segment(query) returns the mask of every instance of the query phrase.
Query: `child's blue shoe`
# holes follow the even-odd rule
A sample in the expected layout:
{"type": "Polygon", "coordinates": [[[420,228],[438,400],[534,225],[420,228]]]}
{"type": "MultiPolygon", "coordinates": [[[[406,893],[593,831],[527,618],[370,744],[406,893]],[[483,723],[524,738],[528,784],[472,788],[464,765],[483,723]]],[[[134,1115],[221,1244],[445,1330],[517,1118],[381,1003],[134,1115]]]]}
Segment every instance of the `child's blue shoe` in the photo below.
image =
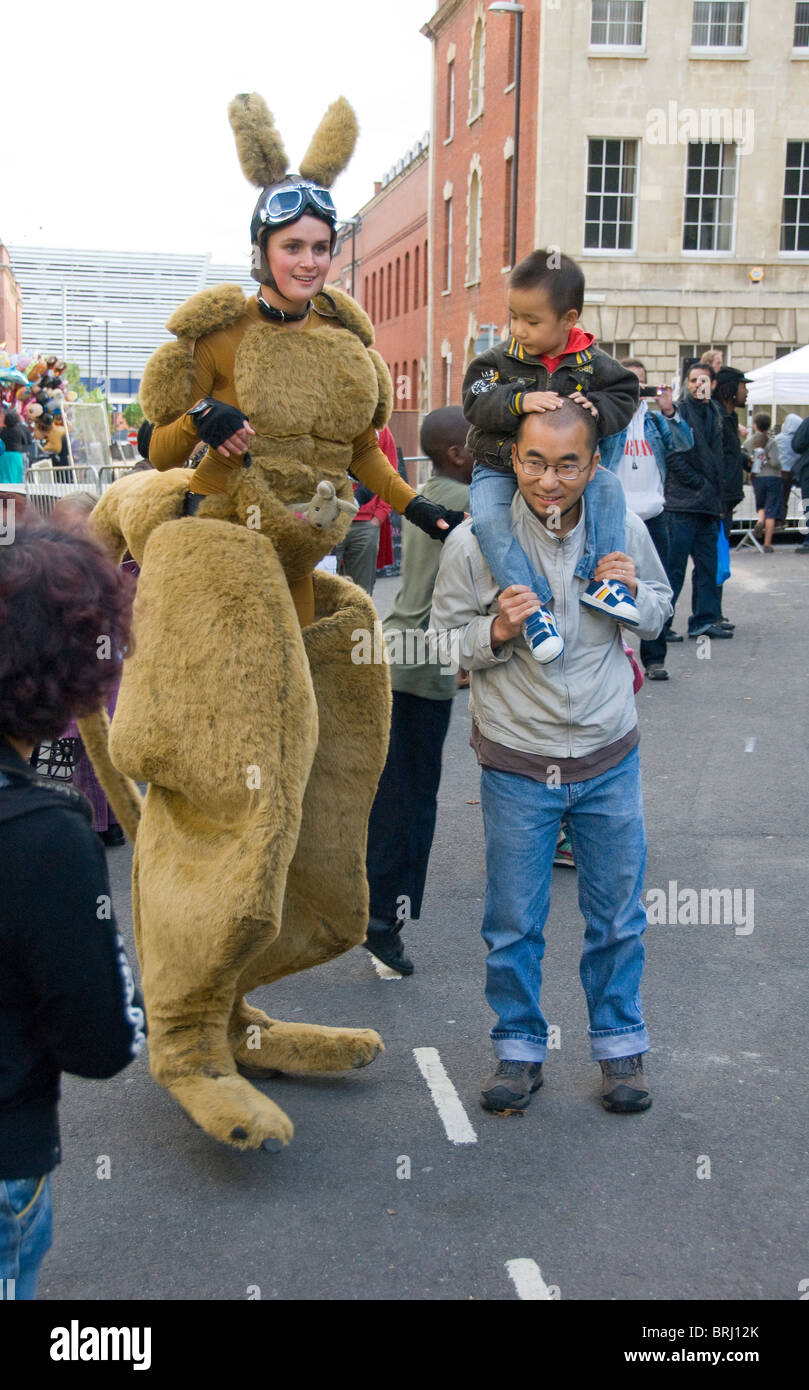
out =
{"type": "Polygon", "coordinates": [[[607,615],[628,626],[638,627],[639,619],[636,604],[628,588],[617,580],[596,581],[592,579],[581,596],[581,603],[607,615]]]}
{"type": "Polygon", "coordinates": [[[542,609],[529,616],[522,625],[522,632],[534,658],[541,664],[547,664],[557,659],[564,649],[564,643],[557,629],[552,616],[546,609],[542,609]]]}

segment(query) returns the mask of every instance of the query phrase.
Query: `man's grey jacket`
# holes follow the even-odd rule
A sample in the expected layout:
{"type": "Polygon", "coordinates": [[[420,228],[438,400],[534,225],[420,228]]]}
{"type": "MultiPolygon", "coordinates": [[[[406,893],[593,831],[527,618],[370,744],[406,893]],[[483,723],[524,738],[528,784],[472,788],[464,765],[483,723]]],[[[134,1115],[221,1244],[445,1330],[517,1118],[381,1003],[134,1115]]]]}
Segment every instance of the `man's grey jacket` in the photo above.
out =
{"type": "MultiPolygon", "coordinates": [[[[448,660],[451,652],[471,674],[471,713],[483,737],[505,746],[534,754],[567,758],[583,757],[610,745],[630,732],[637,723],[632,670],[622,646],[618,625],[613,619],[582,605],[579,600],[587,582],[573,574],[585,548],[584,497],[580,519],[567,536],[560,538],[535,517],[517,491],[512,506],[512,531],[534,567],[545,574],[553,594],[552,614],[566,646],[561,657],[549,665],[538,664],[521,636],[493,650],[490,644],[491,621],[498,611],[498,586],[480,550],[470,520],[455,528],[446,540],[434,591],[430,624],[448,660]]],[[[652,639],[672,613],[670,584],[643,521],[626,512],[626,551],[635,562],[637,577],[638,636],[652,639]]]]}

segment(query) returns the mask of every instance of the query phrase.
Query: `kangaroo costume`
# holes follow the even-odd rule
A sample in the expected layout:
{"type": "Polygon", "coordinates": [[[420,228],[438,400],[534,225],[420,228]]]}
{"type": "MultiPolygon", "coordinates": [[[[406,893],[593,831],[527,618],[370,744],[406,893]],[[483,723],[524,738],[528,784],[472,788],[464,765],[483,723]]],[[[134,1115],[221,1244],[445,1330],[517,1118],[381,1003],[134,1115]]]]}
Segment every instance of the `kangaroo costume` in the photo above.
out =
{"type": "MultiPolygon", "coordinates": [[[[293,1136],[289,1117],[246,1078],[364,1067],[383,1049],[377,1032],[275,1021],[244,1001],[252,989],[328,960],[364,940],[368,918],[365,854],[368,817],[385,757],[391,713],[387,667],[353,664],[357,633],[377,621],[373,604],[355,585],[312,569],[346,534],[353,510],[348,469],[399,509],[428,506],[395,474],[377,446],[374,427],[384,424],[393,402],[389,374],[373,348],[372,324],[354,300],[333,289],[316,297],[309,322],[291,332],[230,284],[194,295],[169,321],[177,341],[158,348],[145,372],[140,400],[154,427],[148,452],[159,470],[121,478],[99,501],[91,521],[118,560],[127,548],[142,568],[136,601],[134,650],[127,659],[112,727],[103,713],[81,723],[82,736],[120,821],[135,842],[131,898],[148,1020],[151,1071],[204,1131],[237,1148],[278,1148],[293,1136]],[[189,411],[202,396],[238,407],[254,429],[249,468],[210,451],[196,473],[172,466],[187,458],[199,439],[189,411]],[[202,497],[191,516],[187,496],[190,485],[202,497]],[[133,781],[149,783],[143,803],[133,781]]],[[[283,181],[288,161],[261,97],[237,97],[229,108],[244,172],[264,189],[283,181]]],[[[327,187],[349,160],[357,133],[352,110],[342,99],[329,108],[302,164],[303,177],[327,187]]],[[[255,278],[265,274],[261,234],[255,237],[255,278]]]]}

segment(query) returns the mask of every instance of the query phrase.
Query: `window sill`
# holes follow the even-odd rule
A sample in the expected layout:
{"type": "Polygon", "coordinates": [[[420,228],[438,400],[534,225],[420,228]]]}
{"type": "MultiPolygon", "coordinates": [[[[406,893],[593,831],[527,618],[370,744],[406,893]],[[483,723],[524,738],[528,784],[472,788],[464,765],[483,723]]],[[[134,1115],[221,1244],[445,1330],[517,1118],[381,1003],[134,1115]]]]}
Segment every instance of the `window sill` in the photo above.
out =
{"type": "Polygon", "coordinates": [[[789,251],[778,250],[778,259],[800,260],[809,261],[809,249],[805,250],[789,251]]]}
{"type": "Polygon", "coordinates": [[[624,58],[647,59],[647,54],[645,50],[637,47],[610,47],[590,46],[587,52],[587,58],[624,58]]]}
{"type": "Polygon", "coordinates": [[[801,61],[809,60],[809,46],[802,48],[797,48],[792,50],[791,57],[792,60],[801,61]]]}
{"type": "Polygon", "coordinates": [[[443,140],[443,145],[446,146],[453,142],[454,137],[454,133],[443,140]]]}
{"type": "Polygon", "coordinates": [[[447,296],[451,294],[451,287],[445,288],[441,291],[442,296],[447,296]]]}
{"type": "Polygon", "coordinates": [[[680,256],[685,259],[720,260],[732,261],[735,257],[735,251],[712,251],[702,250],[692,251],[681,249],[680,256]]]}
{"type": "Polygon", "coordinates": [[[733,49],[714,49],[692,48],[688,54],[689,59],[698,60],[723,61],[749,61],[750,56],[747,52],[733,49]]]}
{"type": "Polygon", "coordinates": [[[510,273],[512,266],[508,265],[501,268],[501,275],[510,273]]]}
{"type": "Polygon", "coordinates": [[[504,89],[503,95],[510,94],[515,88],[515,82],[511,81],[504,89]]]}
{"type": "Polygon", "coordinates": [[[479,287],[481,283],[480,277],[472,280],[468,280],[464,282],[464,288],[467,289],[477,287],[479,287]]]}
{"type": "Polygon", "coordinates": [[[636,248],[583,248],[580,254],[584,257],[605,258],[603,257],[620,258],[626,258],[637,256],[637,252],[636,248]]]}
{"type": "Polygon", "coordinates": [[[481,118],[483,114],[483,109],[481,108],[476,112],[468,117],[467,121],[467,125],[470,126],[477,120],[481,118]]]}

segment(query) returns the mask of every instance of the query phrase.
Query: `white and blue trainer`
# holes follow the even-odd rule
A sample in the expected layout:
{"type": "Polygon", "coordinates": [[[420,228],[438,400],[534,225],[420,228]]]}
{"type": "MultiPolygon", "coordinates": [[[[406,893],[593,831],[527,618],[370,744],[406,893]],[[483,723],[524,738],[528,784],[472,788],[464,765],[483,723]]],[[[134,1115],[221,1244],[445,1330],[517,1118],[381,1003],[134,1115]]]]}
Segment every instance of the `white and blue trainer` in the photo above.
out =
{"type": "Polygon", "coordinates": [[[581,603],[614,619],[619,622],[631,627],[637,627],[639,623],[638,611],[634,600],[628,588],[617,580],[596,581],[592,580],[581,595],[581,603]]]}

